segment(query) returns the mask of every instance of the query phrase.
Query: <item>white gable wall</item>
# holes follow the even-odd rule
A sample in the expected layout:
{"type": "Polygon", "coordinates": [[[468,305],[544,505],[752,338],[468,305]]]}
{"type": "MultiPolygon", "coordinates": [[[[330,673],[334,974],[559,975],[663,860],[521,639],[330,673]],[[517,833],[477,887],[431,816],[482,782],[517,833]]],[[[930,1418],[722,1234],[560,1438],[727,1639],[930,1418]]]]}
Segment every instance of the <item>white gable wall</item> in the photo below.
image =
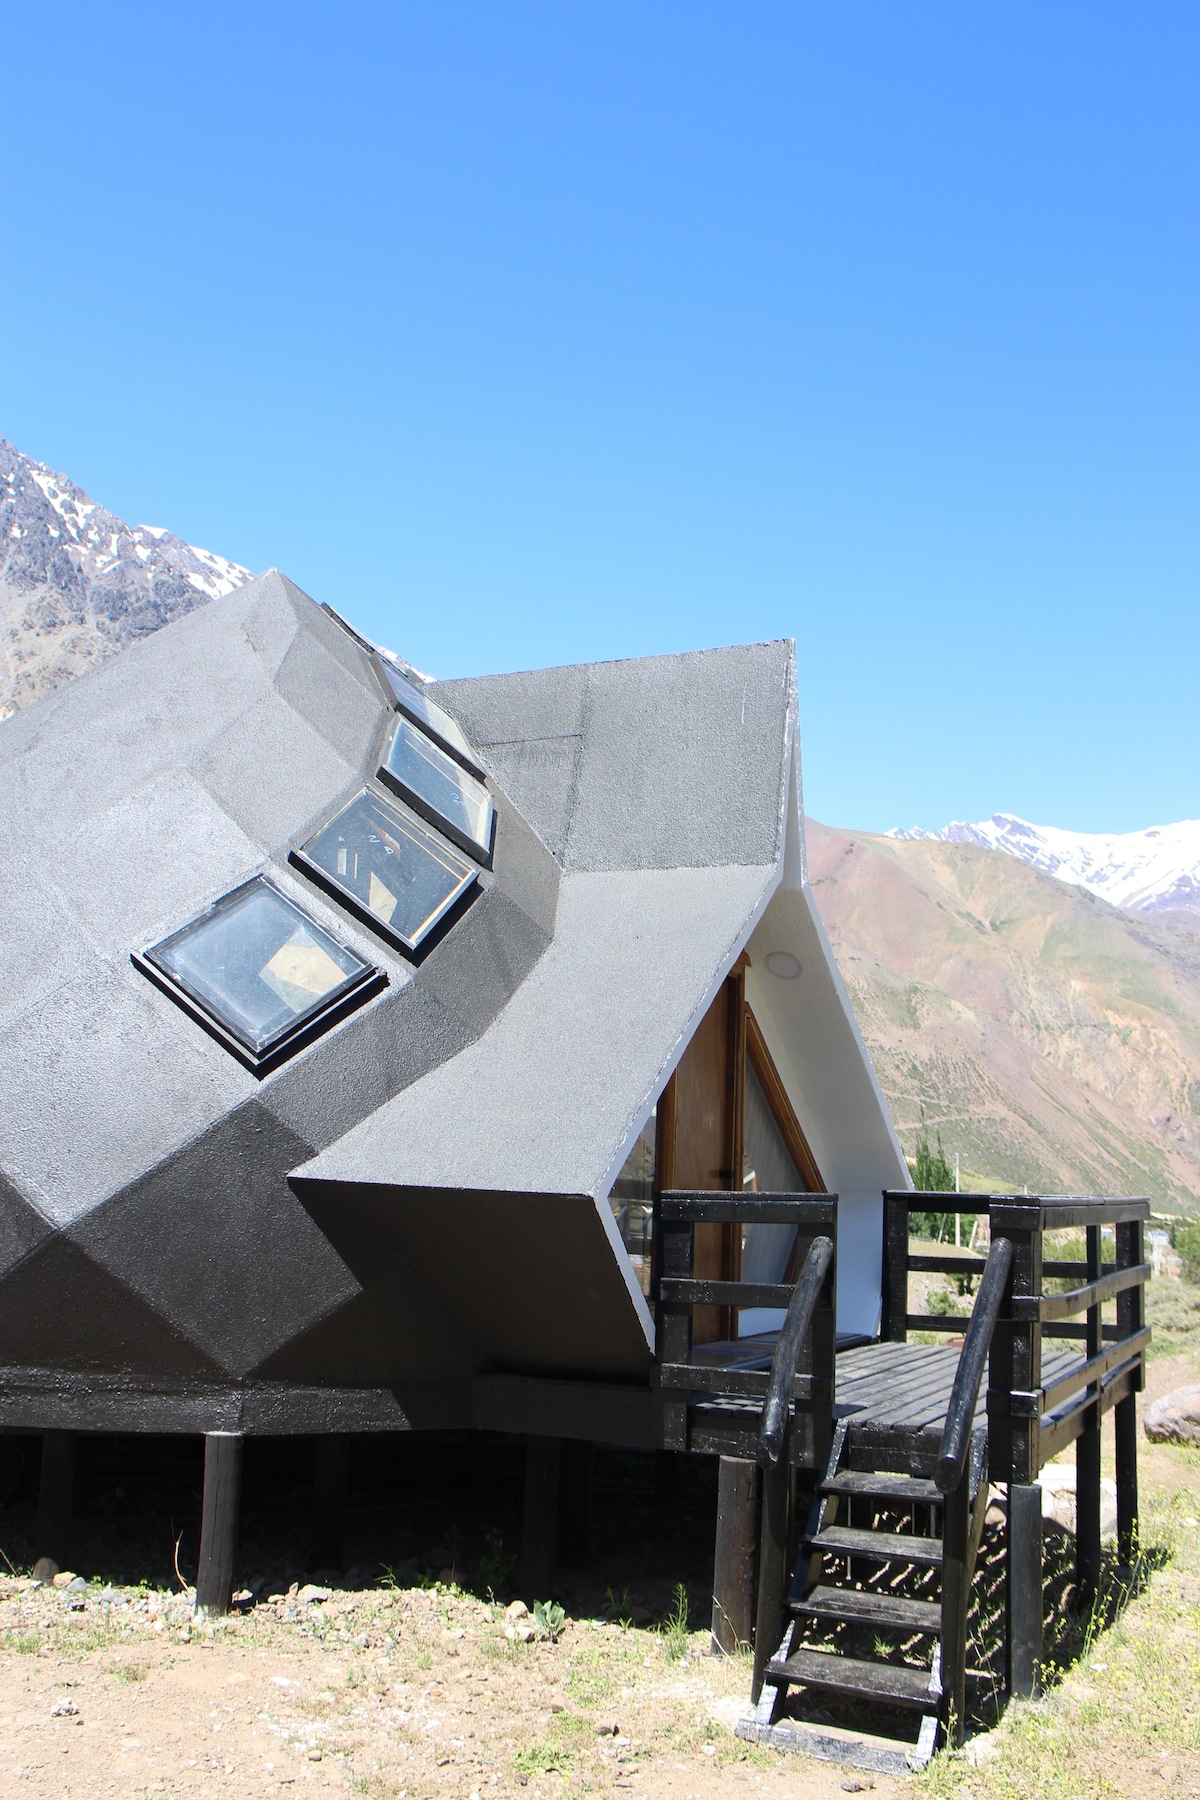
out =
{"type": "Polygon", "coordinates": [[[798,769],[794,761],[784,878],[750,937],[746,994],[829,1191],[839,1194],[838,1331],[872,1334],[878,1329],[881,1295],[882,1189],[911,1186],[906,1162],[804,873],[798,769]],[[790,952],[802,965],[795,979],[776,978],[766,968],[766,956],[776,950],[790,952]]]}

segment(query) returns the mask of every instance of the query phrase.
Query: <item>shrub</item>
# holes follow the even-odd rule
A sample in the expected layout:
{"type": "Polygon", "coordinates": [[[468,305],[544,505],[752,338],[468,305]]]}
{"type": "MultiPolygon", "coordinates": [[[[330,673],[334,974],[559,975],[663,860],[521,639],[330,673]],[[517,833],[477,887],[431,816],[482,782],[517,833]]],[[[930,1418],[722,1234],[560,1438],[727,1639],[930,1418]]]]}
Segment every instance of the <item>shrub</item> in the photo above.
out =
{"type": "Polygon", "coordinates": [[[1189,1221],[1182,1221],[1174,1227],[1173,1235],[1174,1247],[1181,1259],[1183,1278],[1190,1283],[1200,1285],[1200,1224],[1189,1221]]]}

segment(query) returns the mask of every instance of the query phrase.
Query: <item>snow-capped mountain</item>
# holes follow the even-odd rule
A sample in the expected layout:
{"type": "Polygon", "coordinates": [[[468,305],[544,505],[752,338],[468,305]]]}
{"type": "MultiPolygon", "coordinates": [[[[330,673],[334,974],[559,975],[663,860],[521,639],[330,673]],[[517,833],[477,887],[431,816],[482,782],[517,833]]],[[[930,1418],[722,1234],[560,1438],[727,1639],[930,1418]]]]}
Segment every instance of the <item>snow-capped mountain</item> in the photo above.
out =
{"type": "Polygon", "coordinates": [[[250,570],[208,551],[190,546],[166,529],[142,525],[132,527],[94,502],[67,478],[25,456],[0,437],[0,720],[109,656],[131,640],[147,634],[206,601],[228,593],[251,577],[250,570]]]}
{"type": "Polygon", "coordinates": [[[972,844],[1004,852],[1059,880],[1083,887],[1113,905],[1128,910],[1153,913],[1186,911],[1200,913],[1200,819],[1120,834],[1073,833],[1053,827],[1038,826],[1013,815],[997,814],[989,820],[974,823],[954,822],[939,830],[895,829],[884,835],[900,839],[972,844]]]}

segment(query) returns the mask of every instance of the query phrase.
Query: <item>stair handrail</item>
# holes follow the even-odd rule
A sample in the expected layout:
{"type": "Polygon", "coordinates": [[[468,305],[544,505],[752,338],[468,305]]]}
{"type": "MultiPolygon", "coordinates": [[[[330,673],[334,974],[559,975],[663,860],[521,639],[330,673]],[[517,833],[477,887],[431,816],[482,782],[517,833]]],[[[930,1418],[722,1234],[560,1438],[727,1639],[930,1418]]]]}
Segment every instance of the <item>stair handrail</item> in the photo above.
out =
{"type": "Polygon", "coordinates": [[[1010,1238],[998,1238],[991,1245],[963,1343],[948,1407],[935,1476],[936,1487],[945,1495],[954,1491],[962,1479],[983,1375],[1012,1266],[1013,1244],[1010,1238]]]}
{"type": "Polygon", "coordinates": [[[762,1409],[757,1458],[762,1467],[774,1467],[778,1464],[786,1434],[792,1388],[803,1343],[811,1328],[813,1316],[823,1286],[834,1259],[834,1243],[828,1236],[817,1236],[811,1243],[800,1275],[792,1294],[776,1347],[767,1392],[762,1409]]]}

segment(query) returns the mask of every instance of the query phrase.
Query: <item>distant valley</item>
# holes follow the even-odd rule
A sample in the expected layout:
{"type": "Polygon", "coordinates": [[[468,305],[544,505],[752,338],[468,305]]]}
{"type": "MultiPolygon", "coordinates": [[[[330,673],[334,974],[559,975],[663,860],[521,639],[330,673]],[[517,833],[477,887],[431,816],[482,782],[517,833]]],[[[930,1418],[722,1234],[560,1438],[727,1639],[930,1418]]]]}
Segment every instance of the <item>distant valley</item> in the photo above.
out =
{"type": "Polygon", "coordinates": [[[1177,910],[1165,924],[1152,913],[1121,910],[1000,850],[962,841],[915,840],[834,830],[808,821],[808,864],[818,904],[903,1140],[911,1153],[923,1116],[950,1156],[960,1155],[966,1181],[1046,1192],[1146,1193],[1163,1209],[1200,1212],[1200,918],[1192,930],[1177,910]]]}

